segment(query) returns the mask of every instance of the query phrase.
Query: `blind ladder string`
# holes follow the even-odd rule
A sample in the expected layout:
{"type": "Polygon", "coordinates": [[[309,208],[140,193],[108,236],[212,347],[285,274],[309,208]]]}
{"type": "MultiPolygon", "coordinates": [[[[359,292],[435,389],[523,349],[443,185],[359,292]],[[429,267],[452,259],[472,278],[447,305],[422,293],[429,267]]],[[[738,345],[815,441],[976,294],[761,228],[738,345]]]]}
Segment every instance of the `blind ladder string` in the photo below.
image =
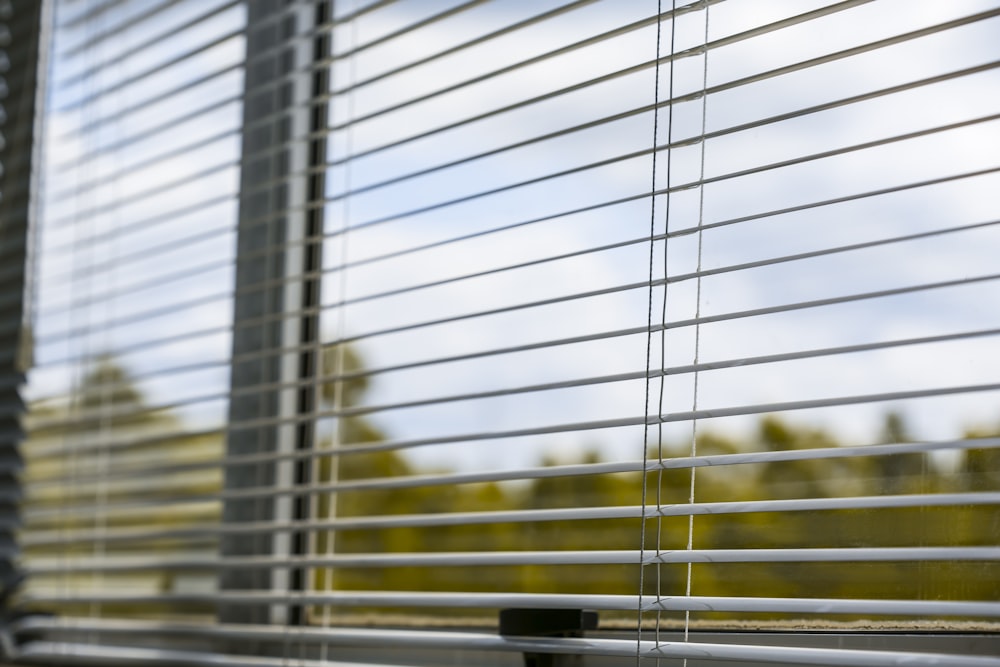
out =
{"type": "MultiPolygon", "coordinates": [[[[74,367],[73,385],[75,394],[70,410],[85,411],[87,388],[83,380],[87,377],[87,366],[93,363],[96,356],[92,348],[92,343],[95,332],[94,312],[85,308],[80,329],[80,357],[74,367]]],[[[101,556],[101,518],[105,503],[100,494],[105,483],[100,478],[95,486],[95,499],[96,509],[93,519],[95,541],[91,548],[95,557],[101,556]]],[[[79,231],[86,232],[98,226],[93,216],[84,216],[84,222],[75,224],[74,240],[78,239],[79,231]]],[[[97,405],[99,417],[98,428],[98,437],[104,436],[104,392],[101,392],[97,405]]],[[[80,468],[77,453],[75,447],[69,463],[74,477],[72,486],[75,490],[80,483],[76,476],[80,468]]],[[[74,216],[79,213],[83,198],[96,200],[95,193],[83,191],[74,200],[74,216]]],[[[88,616],[93,619],[99,616],[102,604],[98,601],[92,600],[88,606],[88,616]]],[[[89,586],[98,589],[103,577],[101,573],[91,571],[87,580],[89,586]]],[[[80,111],[85,124],[97,111],[95,105],[80,111]]],[[[81,286],[82,292],[89,297],[93,286],[91,279],[84,279],[81,286]]],[[[106,447],[99,445],[97,456],[97,468],[99,473],[106,447]]],[[[93,263],[98,251],[90,246],[86,259],[93,263]]],[[[97,633],[89,632],[86,637],[91,644],[99,643],[97,633]]],[[[86,50],[85,57],[89,62],[95,55],[95,45],[86,50]]],[[[94,22],[87,22],[88,33],[94,26],[94,22]]],[[[87,81],[86,86],[90,90],[95,82],[87,81]]],[[[64,498],[62,506],[67,507],[68,498],[64,498]]],[[[99,146],[99,138],[95,138],[93,143],[99,146]]],[[[73,588],[71,573],[68,584],[73,588]]]]}
{"type": "MultiPolygon", "coordinates": [[[[95,561],[99,562],[105,558],[109,511],[108,504],[112,450],[110,443],[114,435],[113,415],[115,411],[115,398],[113,385],[104,382],[99,391],[98,410],[98,440],[100,447],[97,453],[96,467],[99,477],[95,490],[95,504],[98,508],[94,517],[96,538],[93,547],[95,561]]],[[[108,212],[108,223],[111,228],[109,250],[109,263],[117,266],[120,243],[118,236],[120,224],[119,194],[120,152],[116,151],[111,156],[113,172],[109,182],[110,198],[115,204],[108,212]]],[[[101,326],[99,331],[103,340],[102,349],[113,350],[113,329],[101,326]]],[[[99,570],[90,575],[96,590],[105,590],[105,574],[99,570]]],[[[118,139],[121,127],[121,123],[116,120],[108,126],[113,136],[118,139]]],[[[111,291],[117,288],[117,271],[111,270],[109,277],[111,291]]],[[[109,300],[105,306],[109,318],[114,318],[115,300],[109,300]]],[[[114,68],[115,74],[121,75],[123,68],[120,58],[114,68]]],[[[92,616],[100,615],[101,607],[99,603],[91,608],[92,616]]],[[[109,101],[116,102],[122,97],[120,92],[109,101]]],[[[91,377],[98,376],[98,367],[90,372],[91,377]]],[[[103,362],[98,356],[97,363],[103,362]]]]}
{"type": "MultiPolygon", "coordinates": [[[[692,458],[697,456],[697,447],[698,423],[697,412],[699,383],[700,341],[701,325],[699,321],[694,328],[693,382],[692,397],[692,414],[696,416],[691,421],[691,443],[690,454],[692,458]]],[[[697,263],[696,270],[695,319],[700,321],[701,313],[703,234],[705,187],[700,184],[698,199],[697,263]]],[[[699,181],[703,181],[705,176],[706,149],[707,107],[708,96],[704,95],[702,99],[699,181]]],[[[690,472],[689,505],[694,506],[695,500],[696,468],[691,466],[690,472]]],[[[688,528],[687,551],[693,550],[694,534],[694,513],[688,516],[688,528]]],[[[685,596],[690,597],[692,593],[692,577],[693,563],[688,562],[686,566],[686,575],[685,596]]],[[[708,44],[709,34],[710,5],[706,2],[704,6],[704,43],[708,44]]],[[[703,55],[702,90],[707,90],[709,53],[707,49],[703,55]]],[[[690,621],[691,611],[686,609],[684,617],[684,642],[689,642],[690,621]]],[[[688,661],[686,657],[682,663],[687,667],[688,661]]]]}
{"type": "MultiPolygon", "coordinates": [[[[665,278],[670,275],[669,266],[669,236],[671,219],[673,151],[670,147],[673,142],[674,101],[667,108],[666,191],[664,211],[663,248],[662,266],[664,279],[660,317],[660,371],[667,367],[666,323],[667,319],[669,285],[665,278]]],[[[657,413],[657,458],[658,464],[656,490],[656,505],[657,509],[656,528],[656,591],[657,609],[655,617],[655,646],[659,647],[661,642],[662,608],[662,573],[664,564],[660,561],[664,518],[660,511],[663,504],[662,494],[664,473],[663,460],[663,421],[660,417],[664,412],[666,374],[661,372],[659,378],[657,413]]],[[[676,0],[672,0],[671,13],[670,49],[668,99],[675,100],[675,63],[677,59],[673,56],[676,52],[676,0]]],[[[661,657],[657,654],[656,663],[660,663],[661,657]]]]}
{"type": "MultiPolygon", "coordinates": [[[[72,534],[68,527],[71,521],[68,503],[69,499],[76,496],[80,482],[78,480],[77,448],[73,446],[73,440],[68,429],[64,430],[61,437],[62,458],[69,467],[68,493],[58,498],[60,516],[59,529],[65,538],[72,534]]],[[[78,340],[67,339],[66,344],[67,351],[77,345],[79,355],[71,365],[68,373],[69,387],[69,401],[66,409],[71,418],[75,418],[80,412],[82,377],[80,365],[85,362],[86,350],[78,340]]],[[[59,550],[60,572],[58,588],[68,597],[71,590],[71,579],[72,565],[65,550],[59,550]]],[[[75,215],[79,208],[79,173],[74,173],[74,192],[71,215],[75,215]]],[[[74,324],[87,318],[87,311],[72,310],[68,320],[74,324]]],[[[72,280],[68,285],[71,300],[75,300],[77,294],[83,287],[72,280]]],[[[82,253],[74,252],[71,259],[71,264],[76,272],[77,265],[82,259],[82,253]]],[[[74,224],[72,238],[74,248],[81,233],[80,225],[74,224]]],[[[57,23],[58,9],[53,14],[53,24],[57,23]]],[[[96,636],[87,635],[92,644],[96,642],[96,636]]],[[[90,49],[84,52],[85,59],[90,57],[90,49]]],[[[86,88],[90,88],[90,81],[83,83],[86,88]]]]}
{"type": "MultiPolygon", "coordinates": [[[[348,247],[350,224],[351,196],[343,197],[341,206],[338,265],[342,267],[338,280],[334,340],[338,341],[333,350],[335,373],[342,376],[345,372],[346,350],[345,338],[347,322],[346,312],[348,272],[346,268],[349,256],[348,247]]],[[[353,125],[355,96],[351,88],[356,80],[356,60],[353,51],[358,42],[357,23],[353,18],[348,24],[349,50],[347,73],[348,79],[348,92],[343,97],[346,108],[347,124],[344,135],[343,179],[345,192],[350,192],[352,177],[353,125]]],[[[339,414],[343,409],[346,384],[349,380],[339,379],[333,383],[333,409],[339,414]]],[[[342,446],[345,432],[344,425],[345,416],[338,415],[334,422],[331,446],[336,449],[342,446]]],[[[338,501],[338,492],[334,490],[327,493],[327,518],[337,517],[338,501]]],[[[339,480],[340,457],[329,457],[330,483],[339,480]]],[[[325,555],[332,556],[335,552],[335,530],[328,530],[326,534],[325,555]]],[[[329,627],[331,623],[331,603],[323,606],[322,627],[329,627]]],[[[333,589],[334,567],[328,565],[324,579],[325,588],[333,589]]],[[[322,642],[320,652],[320,659],[327,662],[328,642],[322,642]]],[[[337,0],[332,0],[332,14],[336,16],[337,0]]],[[[336,100],[331,98],[331,112],[336,108],[336,100]]],[[[330,87],[334,87],[334,76],[330,76],[330,87]]],[[[356,3],[351,14],[356,12],[356,3]]]]}
{"type": "MultiPolygon", "coordinates": [[[[649,241],[649,282],[647,308],[646,359],[645,364],[646,375],[644,397],[644,415],[642,449],[643,453],[642,466],[639,568],[635,664],[639,666],[642,655],[642,635],[645,582],[646,524],[647,512],[649,446],[649,408],[652,379],[651,366],[653,331],[652,325],[654,288],[653,283],[656,229],[656,181],[657,153],[654,149],[651,154],[651,171],[649,241]]],[[[656,49],[656,64],[654,70],[654,81],[652,146],[657,146],[658,136],[659,107],[655,107],[659,99],[659,83],[662,28],[662,0],[657,0],[656,49]]]]}

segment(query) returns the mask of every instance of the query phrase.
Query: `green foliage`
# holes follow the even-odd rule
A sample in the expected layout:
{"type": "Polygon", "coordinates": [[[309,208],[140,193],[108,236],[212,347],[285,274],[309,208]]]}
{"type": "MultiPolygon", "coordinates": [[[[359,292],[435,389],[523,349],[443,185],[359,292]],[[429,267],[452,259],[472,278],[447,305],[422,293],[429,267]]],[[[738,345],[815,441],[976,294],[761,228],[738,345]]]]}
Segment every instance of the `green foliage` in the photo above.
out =
{"type": "Polygon", "coordinates": [[[369,390],[369,377],[363,373],[364,367],[361,359],[355,349],[347,345],[331,345],[323,349],[323,373],[322,398],[327,404],[332,405],[354,406],[359,404],[362,397],[369,390]]]}
{"type": "MultiPolygon", "coordinates": [[[[386,435],[368,418],[357,414],[339,419],[336,436],[320,443],[332,453],[316,459],[312,478],[321,484],[370,481],[368,486],[315,495],[314,519],[581,508],[685,505],[690,502],[693,475],[695,503],[1000,490],[1000,448],[971,449],[949,461],[922,454],[838,458],[657,470],[641,473],[558,475],[520,482],[420,485],[391,483],[436,471],[420,470],[397,450],[378,448],[386,435]]],[[[638,550],[643,543],[646,553],[688,549],[723,549],[994,545],[1000,532],[1000,511],[993,505],[948,507],[739,513],[657,517],[647,508],[647,519],[592,519],[320,531],[313,533],[309,547],[314,554],[548,550],[638,550]]],[[[696,595],[1000,600],[1000,566],[995,563],[803,563],[695,564],[691,569],[691,592],[696,595]]],[[[635,594],[640,578],[639,564],[614,566],[392,567],[315,568],[308,579],[315,589],[534,592],[635,594]]],[[[109,403],[122,409],[115,428],[148,428],[175,418],[161,412],[144,411],[143,397],[121,366],[109,358],[98,363],[69,402],[87,412],[109,403]]],[[[737,439],[706,431],[698,434],[696,453],[703,456],[754,451],[802,451],[843,445],[830,432],[766,415],[751,438],[737,439]]],[[[363,361],[354,349],[329,347],[324,353],[323,399],[327,407],[351,408],[363,405],[368,384],[363,361]]],[[[155,524],[167,526],[218,520],[218,506],[189,505],[182,511],[166,513],[127,513],[107,519],[109,528],[155,524]]],[[[223,454],[220,438],[193,438],[141,452],[148,460],[181,463],[208,461],[223,454]]],[[[687,587],[688,565],[647,566],[643,594],[683,595],[687,587]]],[[[221,489],[221,476],[182,474],[172,494],[210,495],[221,489]]],[[[61,489],[50,486],[31,501],[41,508],[93,496],[93,488],[61,489]]],[[[913,439],[901,415],[887,414],[879,439],[888,443],[913,439]]],[[[31,464],[29,447],[29,490],[34,476],[56,476],[74,461],[57,459],[31,464]]],[[[149,500],[142,485],[124,483],[107,489],[114,501],[149,500]]],[[[87,528],[93,519],[59,517],[45,529],[87,528]]],[[[692,444],[662,443],[664,460],[691,455],[692,444]]],[[[35,420],[58,422],[59,410],[48,406],[35,411],[35,420]]],[[[155,546],[163,553],[179,553],[192,547],[164,540],[155,546]]],[[[576,460],[558,463],[599,463],[595,448],[576,460]]],[[[1000,428],[969,431],[968,438],[996,436],[1000,428]]],[[[158,583],[161,590],[171,590],[175,581],[169,577],[158,583]]],[[[127,553],[128,546],[109,546],[109,552],[127,553]]],[[[63,435],[53,427],[46,437],[63,435]]]]}

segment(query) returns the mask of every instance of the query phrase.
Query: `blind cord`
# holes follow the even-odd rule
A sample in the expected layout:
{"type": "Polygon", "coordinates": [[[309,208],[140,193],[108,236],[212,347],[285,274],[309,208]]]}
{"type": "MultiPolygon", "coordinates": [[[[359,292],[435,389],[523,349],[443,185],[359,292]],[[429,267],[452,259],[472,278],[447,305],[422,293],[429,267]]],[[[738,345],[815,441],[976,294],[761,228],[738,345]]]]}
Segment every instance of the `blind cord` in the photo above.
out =
{"type": "MultiPolygon", "coordinates": [[[[347,317],[347,284],[349,272],[345,268],[349,259],[348,245],[350,233],[351,196],[347,195],[341,201],[338,266],[342,267],[339,273],[335,326],[335,340],[342,340],[346,337],[347,317]]],[[[355,95],[352,87],[357,79],[355,51],[358,42],[357,21],[350,21],[348,30],[350,42],[348,46],[349,55],[347,61],[348,92],[342,96],[346,106],[347,124],[344,136],[343,179],[345,192],[350,193],[352,181],[353,122],[355,107],[355,95]]],[[[343,446],[345,416],[339,416],[334,420],[331,447],[335,449],[343,446]]],[[[333,383],[333,407],[336,412],[344,409],[344,392],[347,380],[340,380],[333,383]]],[[[336,373],[341,374],[345,373],[346,343],[338,343],[333,349],[336,373]]],[[[327,516],[319,519],[335,518],[338,513],[338,492],[334,490],[327,494],[327,516]]],[[[334,555],[336,531],[328,530],[325,536],[326,555],[334,555]]],[[[330,457],[330,483],[339,480],[339,457],[330,457]]],[[[327,589],[334,589],[334,567],[326,567],[323,586],[327,589]]],[[[322,613],[322,627],[326,628],[331,625],[331,605],[325,604],[322,613]]],[[[321,644],[320,659],[327,661],[328,642],[321,644]]],[[[336,88],[336,79],[331,75],[330,88],[336,88]]],[[[333,0],[334,17],[336,13],[337,0],[333,0]]],[[[355,2],[351,13],[358,12],[355,2]]],[[[336,108],[331,105],[331,112],[336,108]]],[[[313,408],[318,412],[318,405],[313,408]]]]}
{"type": "MultiPolygon", "coordinates": [[[[82,386],[81,366],[86,361],[86,352],[79,340],[66,340],[66,347],[73,359],[67,370],[70,389],[67,413],[72,419],[79,413],[81,398],[79,390],[82,386]]],[[[62,456],[69,469],[68,491],[71,496],[77,496],[78,480],[78,452],[70,432],[66,430],[61,436],[62,456]]],[[[65,549],[59,551],[60,563],[60,574],[57,588],[64,595],[69,595],[71,591],[71,578],[72,568],[65,549]]],[[[60,537],[65,540],[72,535],[69,508],[65,500],[61,499],[58,507],[60,537]]],[[[69,321],[74,324],[88,317],[89,311],[80,312],[75,310],[69,313],[69,321]]],[[[73,281],[67,286],[72,300],[78,292],[82,290],[84,281],[73,281]]],[[[82,253],[74,252],[71,259],[71,264],[75,273],[82,258],[82,253]]],[[[80,225],[74,224],[71,242],[74,246],[80,234],[80,225]]],[[[79,198],[74,198],[71,209],[74,214],[79,207],[79,198]]],[[[58,10],[53,9],[53,25],[57,22],[58,10]]],[[[79,186],[79,178],[74,176],[74,187],[79,186]]],[[[96,638],[88,634],[88,639],[92,644],[96,638]]],[[[82,57],[88,59],[90,55],[89,49],[82,57]]]]}
{"type": "MultiPolygon", "coordinates": [[[[109,446],[114,436],[115,391],[112,385],[107,384],[99,389],[97,405],[99,419],[97,427],[98,439],[101,445],[97,455],[96,467],[99,479],[94,491],[96,510],[94,514],[94,523],[96,539],[93,545],[93,553],[98,563],[108,555],[105,539],[108,530],[110,483],[107,472],[112,468],[113,449],[109,446]]],[[[117,265],[120,245],[118,231],[121,221],[119,206],[113,205],[108,213],[111,232],[108,252],[110,265],[117,265]]],[[[116,204],[121,200],[119,178],[120,154],[116,153],[112,160],[114,164],[109,182],[111,199],[116,204]]],[[[97,332],[103,340],[100,348],[113,349],[113,329],[97,324],[97,332]]],[[[105,575],[99,569],[91,571],[90,578],[95,590],[105,589],[105,575]]],[[[102,607],[99,602],[91,605],[91,616],[95,618],[102,616],[102,607]]],[[[111,290],[117,289],[118,271],[111,270],[109,280],[111,290]]],[[[113,319],[115,315],[115,300],[110,300],[105,306],[108,317],[113,319]]],[[[90,376],[97,375],[104,360],[98,356],[90,372],[90,376]]],[[[120,124],[113,121],[109,128],[115,138],[119,134],[120,124]]],[[[114,69],[116,74],[121,74],[123,67],[120,59],[114,69]]],[[[120,91],[110,100],[117,104],[121,95],[120,91]]],[[[95,108],[84,115],[96,114],[99,109],[95,108]]],[[[93,389],[80,387],[81,393],[93,389]]],[[[95,635],[94,642],[99,640],[95,635]]]]}
{"type": "MultiPolygon", "coordinates": [[[[657,608],[655,616],[655,645],[660,647],[661,639],[662,611],[660,607],[663,587],[663,568],[659,558],[661,554],[663,533],[663,516],[658,512],[663,503],[663,467],[659,464],[656,476],[656,503],[657,509],[656,524],[656,594],[657,608]]],[[[673,149],[666,148],[666,173],[662,262],[663,276],[669,276],[669,236],[671,221],[673,149]]],[[[677,18],[676,9],[676,0],[672,1],[670,44],[668,99],[673,100],[675,96],[676,27],[677,18]]],[[[666,324],[667,320],[669,284],[664,279],[660,317],[660,345],[659,366],[661,370],[667,366],[666,324]]],[[[673,143],[674,103],[667,106],[667,137],[666,146],[670,147],[673,143]]],[[[656,423],[657,437],[657,461],[662,464],[663,458],[663,421],[658,419],[656,423]]],[[[658,400],[658,415],[664,414],[664,404],[666,376],[661,372],[659,377],[658,400]]],[[[656,662],[661,663],[658,656],[656,662]]]]}
{"type": "MultiPolygon", "coordinates": [[[[640,523],[640,545],[636,648],[635,663],[639,667],[642,656],[642,634],[645,581],[646,526],[647,512],[648,476],[650,416],[649,405],[652,379],[651,366],[653,331],[653,301],[654,289],[653,284],[655,253],[656,223],[656,194],[651,194],[650,200],[649,253],[649,282],[647,306],[647,324],[644,395],[644,411],[641,495],[642,513],[640,523]]],[[[659,87],[661,52],[662,18],[662,1],[657,0],[656,46],[654,74],[653,116],[652,145],[656,146],[658,139],[659,109],[656,105],[659,100],[659,87]]],[[[651,153],[651,193],[655,193],[656,187],[657,151],[651,153]]]]}
{"type": "MultiPolygon", "coordinates": [[[[702,225],[704,220],[704,185],[699,185],[697,251],[695,311],[695,320],[700,322],[701,314],[703,239],[702,225]]],[[[693,382],[692,401],[692,413],[697,415],[698,403],[701,323],[697,323],[694,328],[693,382]]],[[[701,134],[699,164],[699,181],[704,181],[706,160],[707,95],[702,98],[701,119],[701,134]]],[[[698,418],[691,419],[691,442],[690,457],[697,457],[698,418]]],[[[690,597],[692,593],[693,562],[688,562],[686,566],[686,577],[685,596],[690,597]]],[[[690,475],[689,503],[694,506],[697,468],[691,467],[690,475]]],[[[707,49],[703,55],[702,82],[702,90],[708,89],[708,65],[709,53],[707,49]]],[[[688,517],[688,527],[687,550],[692,552],[694,539],[694,513],[688,517]]],[[[704,42],[708,44],[709,34],[709,16],[710,6],[706,3],[704,10],[704,42]]],[[[684,642],[689,642],[690,620],[691,611],[685,611],[684,624],[684,642]]],[[[687,667],[688,659],[684,657],[683,664],[687,667]]]]}

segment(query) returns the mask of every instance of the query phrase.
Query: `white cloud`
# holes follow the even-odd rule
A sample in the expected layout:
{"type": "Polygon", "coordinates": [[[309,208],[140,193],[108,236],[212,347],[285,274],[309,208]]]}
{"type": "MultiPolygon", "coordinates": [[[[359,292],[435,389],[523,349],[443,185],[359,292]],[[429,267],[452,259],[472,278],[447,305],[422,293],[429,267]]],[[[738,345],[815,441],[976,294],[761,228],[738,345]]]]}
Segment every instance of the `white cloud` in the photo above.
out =
{"type": "MultiPolygon", "coordinates": [[[[709,315],[994,272],[998,231],[989,229],[707,278],[702,283],[701,313],[709,315]]],[[[746,222],[705,232],[702,265],[709,268],[995,218],[996,175],[746,222]]],[[[1000,123],[991,123],[713,184],[705,188],[704,221],[720,220],[994,165],[1000,123]]],[[[994,326],[995,283],[705,325],[701,331],[701,360],[716,360],[994,326]]],[[[707,144],[706,173],[711,176],[996,112],[998,74],[988,72],[712,140],[707,144]]],[[[996,376],[989,337],[978,342],[907,348],[702,374],[698,406],[715,407],[980,382],[996,376]]],[[[711,130],[990,61],[994,56],[995,19],[711,96],[706,117],[711,130]]],[[[646,148],[652,136],[652,114],[645,113],[333,202],[328,208],[328,230],[357,224],[646,148]]],[[[639,201],[555,219],[358,267],[347,273],[347,297],[369,295],[419,282],[446,279],[649,234],[650,202],[639,201]]],[[[344,316],[348,335],[645,280],[649,271],[649,246],[641,244],[349,305],[344,316]]],[[[379,224],[348,234],[348,258],[363,259],[643,192],[651,182],[649,155],[379,224]]],[[[653,69],[646,70],[359,159],[349,169],[331,171],[331,190],[366,185],[652,102],[653,69]]],[[[331,137],[331,158],[366,149],[650,59],[656,52],[653,26],[368,121],[331,137]]],[[[373,367],[646,324],[648,291],[640,289],[361,340],[358,346],[373,367]]],[[[641,335],[380,375],[368,400],[376,404],[644,369],[647,339],[641,335]]],[[[991,7],[989,2],[933,3],[890,1],[870,4],[718,49],[708,56],[710,85],[991,7]]],[[[367,87],[334,103],[333,120],[361,115],[650,14],[656,3],[606,2],[367,87]]],[[[643,386],[631,382],[379,413],[373,417],[397,438],[642,415],[643,386]]],[[[336,71],[336,86],[491,30],[502,10],[510,22],[543,6],[512,3],[470,11],[411,34],[401,43],[372,49],[336,71]]],[[[641,455],[641,428],[521,441],[428,448],[421,460],[438,465],[514,465],[538,459],[542,448],[600,443],[607,455],[625,459],[641,455]]],[[[948,437],[969,420],[986,420],[996,407],[995,393],[925,401],[910,408],[921,436],[948,437]]],[[[712,39],[830,3],[771,2],[723,4],[710,10],[712,39]]],[[[829,410],[798,417],[819,420],[860,441],[870,437],[883,406],[829,410]]],[[[187,156],[123,178],[120,192],[135,192],[205,167],[187,156]]],[[[675,151],[669,162],[672,184],[698,177],[701,156],[698,146],[675,151]]],[[[671,197],[671,231],[698,223],[697,190],[671,197]]],[[[383,35],[409,18],[389,9],[371,13],[352,40],[383,35]]],[[[670,286],[667,321],[695,314],[695,283],[670,286]]],[[[696,265],[696,236],[671,239],[670,272],[692,271],[696,265]]],[[[693,328],[668,336],[667,366],[692,362],[693,328]]],[[[673,139],[699,131],[701,101],[677,106],[673,139]]],[[[691,377],[667,383],[666,412],[691,408],[691,377]]],[[[675,93],[700,85],[702,60],[696,57],[676,64],[675,93]]],[[[148,292],[136,303],[184,301],[213,287],[194,284],[185,289],[148,292]]],[[[678,45],[698,44],[705,26],[699,13],[679,22],[678,45]]],[[[207,223],[195,217],[143,239],[166,242],[207,223]]],[[[176,193],[121,211],[121,220],[170,206],[176,193]]],[[[159,361],[201,354],[193,342],[176,347],[159,361]]],[[[336,337],[339,314],[332,308],[324,314],[324,336],[336,337]]],[[[339,273],[324,280],[324,302],[336,302],[339,273]]],[[[207,181],[192,186],[186,199],[210,195],[217,184],[207,181]]],[[[658,186],[666,185],[667,155],[657,156],[658,186]]],[[[178,331],[210,320],[193,316],[173,323],[178,331]]],[[[660,69],[661,100],[670,90],[667,66],[660,69]]],[[[183,260],[194,263],[213,255],[207,246],[183,260]]],[[[667,111],[660,111],[660,142],[668,137],[667,111]]],[[[723,420],[718,427],[746,428],[748,419],[723,420]]],[[[663,230],[664,197],[657,201],[657,230],[663,230]]],[[[336,262],[337,240],[326,249],[327,267],[336,262]]],[[[78,154],[87,147],[58,146],[59,153],[78,154]]],[[[653,273],[663,275],[659,248],[653,273]]],[[[660,317],[657,291],[653,319],[660,317]]]]}

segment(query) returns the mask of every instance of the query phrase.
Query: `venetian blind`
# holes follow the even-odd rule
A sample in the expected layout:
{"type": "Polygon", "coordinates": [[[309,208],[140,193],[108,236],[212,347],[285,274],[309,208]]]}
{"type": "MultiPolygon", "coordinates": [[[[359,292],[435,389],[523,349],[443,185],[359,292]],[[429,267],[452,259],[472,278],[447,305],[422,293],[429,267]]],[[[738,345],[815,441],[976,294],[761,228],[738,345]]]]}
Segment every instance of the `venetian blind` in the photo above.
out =
{"type": "Polygon", "coordinates": [[[998,95],[997,2],[767,1],[346,2],[70,0],[55,3],[45,210],[39,229],[36,328],[22,546],[28,579],[16,628],[23,660],[42,663],[297,664],[503,664],[569,657],[672,664],[995,665],[999,585],[1000,430],[996,300],[998,95]],[[867,633],[953,637],[943,644],[846,640],[867,633]]]}

